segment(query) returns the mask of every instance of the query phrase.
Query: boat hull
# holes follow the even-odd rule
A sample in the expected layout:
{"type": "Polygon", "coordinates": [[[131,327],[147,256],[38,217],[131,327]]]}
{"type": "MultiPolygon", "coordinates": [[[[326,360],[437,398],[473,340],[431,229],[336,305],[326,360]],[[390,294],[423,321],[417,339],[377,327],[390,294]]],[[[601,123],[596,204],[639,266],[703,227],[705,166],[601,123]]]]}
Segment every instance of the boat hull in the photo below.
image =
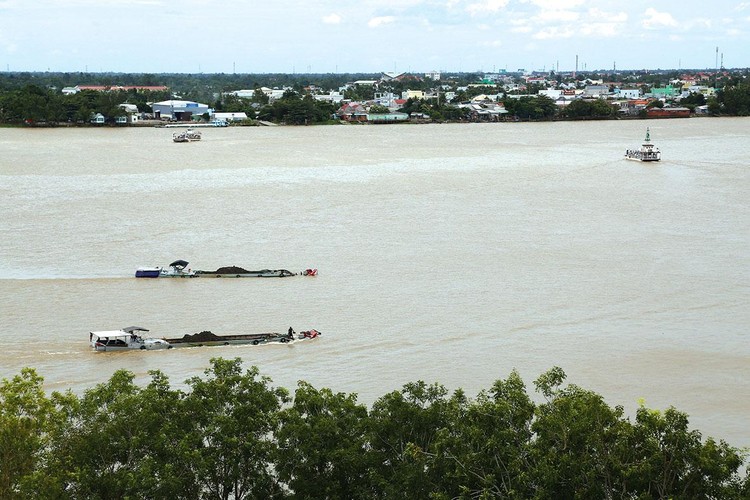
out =
{"type": "Polygon", "coordinates": [[[195,271],[196,275],[203,277],[226,278],[282,278],[296,275],[296,273],[283,269],[274,270],[266,269],[254,271],[250,271],[240,268],[227,267],[218,269],[215,271],[195,271]]]}
{"type": "Polygon", "coordinates": [[[161,274],[161,268],[140,268],[136,270],[135,277],[138,278],[159,278],[161,274]]]}
{"type": "Polygon", "coordinates": [[[656,162],[660,161],[660,157],[652,158],[635,157],[631,156],[625,156],[625,159],[633,161],[646,162],[656,162]]]}
{"type": "Polygon", "coordinates": [[[208,346],[231,345],[243,345],[250,344],[255,345],[274,342],[286,343],[294,339],[290,336],[277,333],[244,334],[232,335],[216,335],[209,331],[204,331],[193,335],[187,334],[180,338],[168,338],[162,339],[173,347],[197,347],[208,346]]]}

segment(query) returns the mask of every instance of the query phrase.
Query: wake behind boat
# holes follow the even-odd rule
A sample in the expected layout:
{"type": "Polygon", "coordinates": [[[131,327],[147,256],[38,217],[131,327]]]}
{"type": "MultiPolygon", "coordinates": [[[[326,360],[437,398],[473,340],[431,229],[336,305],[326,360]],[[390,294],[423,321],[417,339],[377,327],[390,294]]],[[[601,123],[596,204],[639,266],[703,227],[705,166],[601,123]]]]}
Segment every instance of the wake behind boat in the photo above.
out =
{"type": "Polygon", "coordinates": [[[639,149],[635,149],[627,150],[624,157],[629,160],[648,162],[660,161],[661,157],[661,153],[659,149],[654,147],[650,140],[650,133],[648,127],[647,130],[644,142],[639,149]]]}
{"type": "Polygon", "coordinates": [[[178,260],[170,263],[168,269],[160,267],[139,267],[136,271],[135,278],[182,278],[186,277],[193,278],[197,277],[232,278],[281,278],[299,275],[306,276],[317,276],[317,269],[309,268],[299,273],[292,272],[286,269],[273,269],[247,270],[241,267],[235,266],[225,266],[212,271],[198,270],[192,270],[187,267],[189,263],[183,260],[178,260]]]}

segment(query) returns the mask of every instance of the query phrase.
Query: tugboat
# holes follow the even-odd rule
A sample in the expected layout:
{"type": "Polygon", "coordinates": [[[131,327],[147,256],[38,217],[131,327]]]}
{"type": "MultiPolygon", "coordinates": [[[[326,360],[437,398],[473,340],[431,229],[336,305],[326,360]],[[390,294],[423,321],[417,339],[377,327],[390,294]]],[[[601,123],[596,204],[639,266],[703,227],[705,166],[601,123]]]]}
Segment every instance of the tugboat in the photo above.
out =
{"type": "Polygon", "coordinates": [[[169,265],[171,269],[165,269],[161,267],[140,267],[136,270],[135,277],[138,278],[158,278],[162,277],[189,278],[196,277],[198,274],[190,269],[185,270],[189,263],[183,260],[176,260],[169,265]]]}
{"type": "Polygon", "coordinates": [[[647,130],[644,142],[639,149],[632,149],[626,150],[625,158],[629,160],[649,162],[660,161],[661,157],[661,153],[659,149],[654,147],[650,140],[650,132],[648,127],[647,130]]]}

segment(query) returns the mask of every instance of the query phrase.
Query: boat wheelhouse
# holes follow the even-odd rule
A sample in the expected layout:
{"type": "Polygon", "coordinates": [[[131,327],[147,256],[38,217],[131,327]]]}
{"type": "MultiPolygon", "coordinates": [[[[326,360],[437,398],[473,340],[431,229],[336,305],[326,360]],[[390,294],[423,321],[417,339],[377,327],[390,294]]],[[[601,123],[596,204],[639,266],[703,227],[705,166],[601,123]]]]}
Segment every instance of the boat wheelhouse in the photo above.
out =
{"type": "Polygon", "coordinates": [[[108,331],[90,331],[90,343],[92,348],[96,351],[115,351],[138,350],[149,350],[166,349],[171,348],[170,344],[163,339],[145,338],[140,333],[150,331],[145,328],[135,326],[131,326],[120,330],[108,331]]]}
{"type": "Polygon", "coordinates": [[[630,160],[647,162],[660,161],[661,157],[661,153],[659,149],[654,146],[651,142],[649,129],[647,128],[645,140],[639,149],[632,149],[626,150],[625,157],[626,159],[630,160]]]}

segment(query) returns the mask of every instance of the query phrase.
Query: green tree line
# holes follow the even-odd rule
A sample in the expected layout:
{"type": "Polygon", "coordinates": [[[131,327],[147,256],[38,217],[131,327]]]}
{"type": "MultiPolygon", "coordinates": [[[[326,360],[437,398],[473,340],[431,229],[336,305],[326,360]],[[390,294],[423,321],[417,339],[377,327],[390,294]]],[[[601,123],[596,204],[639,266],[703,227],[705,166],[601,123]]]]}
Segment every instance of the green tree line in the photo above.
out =
{"type": "Polygon", "coordinates": [[[45,394],[42,378],[30,367],[0,384],[0,499],[255,499],[259,498],[334,499],[657,499],[743,499],[750,494],[745,458],[741,451],[689,428],[687,415],[673,408],[661,412],[641,406],[632,421],[621,407],[609,407],[599,394],[565,382],[565,372],[555,367],[534,381],[541,403],[534,403],[517,371],[470,399],[460,389],[450,393],[442,385],[413,382],[381,397],[368,409],[353,394],[335,393],[300,381],[294,393],[276,386],[255,367],[244,370],[240,359],[213,358],[204,375],[187,379],[185,389],[173,388],[164,374],[154,370],[146,386],[135,385],[133,373],[122,370],[78,396],[69,392],[45,394]]]}
{"type": "Polygon", "coordinates": [[[119,108],[120,104],[127,103],[136,105],[141,112],[151,112],[150,102],[157,102],[169,98],[169,92],[135,91],[137,90],[100,92],[91,90],[85,90],[75,94],[65,95],[58,91],[33,84],[29,84],[16,89],[0,91],[0,123],[16,124],[25,123],[88,123],[94,113],[101,113],[113,121],[118,116],[125,116],[125,112],[119,108]]]}

